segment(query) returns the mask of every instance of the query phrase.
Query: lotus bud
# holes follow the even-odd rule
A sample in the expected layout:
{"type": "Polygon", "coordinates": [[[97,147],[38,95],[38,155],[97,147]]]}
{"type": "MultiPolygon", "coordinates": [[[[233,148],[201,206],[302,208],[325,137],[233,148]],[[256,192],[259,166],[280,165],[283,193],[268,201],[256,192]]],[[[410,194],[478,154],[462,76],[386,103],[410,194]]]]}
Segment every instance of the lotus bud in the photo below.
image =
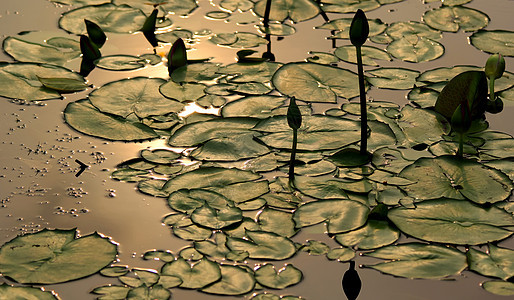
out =
{"type": "Polygon", "coordinates": [[[354,46],[359,47],[363,45],[367,39],[369,34],[369,26],[368,21],[364,13],[361,9],[358,9],[353,19],[351,24],[349,33],[351,42],[354,46]]]}
{"type": "Polygon", "coordinates": [[[302,117],[299,109],[296,103],[295,98],[296,97],[291,97],[290,102],[287,113],[287,120],[289,127],[295,130],[299,129],[301,126],[302,121],[302,117]]]}
{"type": "Polygon", "coordinates": [[[501,78],[505,70],[505,61],[504,57],[500,54],[494,54],[489,57],[486,63],[485,68],[485,73],[487,77],[491,80],[492,79],[497,79],[501,78]]]}

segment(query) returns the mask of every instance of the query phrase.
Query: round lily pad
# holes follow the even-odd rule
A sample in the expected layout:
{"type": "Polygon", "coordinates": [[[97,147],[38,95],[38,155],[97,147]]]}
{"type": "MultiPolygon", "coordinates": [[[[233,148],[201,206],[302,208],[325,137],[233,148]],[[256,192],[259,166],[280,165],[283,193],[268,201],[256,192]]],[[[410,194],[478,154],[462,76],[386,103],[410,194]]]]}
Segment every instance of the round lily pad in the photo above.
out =
{"type": "Polygon", "coordinates": [[[162,275],[174,276],[180,278],[182,282],[179,287],[191,289],[200,289],[219,280],[222,275],[219,265],[205,258],[195,263],[191,263],[179,257],[178,259],[163,266],[160,273],[162,275]]]}
{"type": "MultiPolygon", "coordinates": [[[[336,30],[336,33],[330,38],[345,39],[349,39],[349,31],[351,23],[354,18],[343,18],[339,19],[334,19],[320,26],[317,26],[316,29],[321,29],[336,30]]],[[[383,23],[380,19],[368,19],[369,29],[369,37],[373,37],[378,35],[384,32],[387,28],[387,24],[383,23]]]]}
{"type": "Polygon", "coordinates": [[[340,244],[347,247],[356,247],[359,249],[374,249],[394,243],[400,237],[400,232],[392,226],[387,221],[375,220],[368,220],[367,224],[364,227],[345,233],[335,235],[335,240],[340,244]]]}
{"type": "Polygon", "coordinates": [[[466,7],[458,6],[444,6],[439,8],[428,11],[423,15],[424,22],[431,27],[441,31],[456,32],[460,29],[464,31],[477,31],[487,26],[489,22],[489,17],[484,13],[480,11],[466,7]]]}
{"type": "Polygon", "coordinates": [[[114,261],[117,255],[117,246],[108,239],[95,232],[95,233],[78,238],[75,230],[49,230],[45,229],[36,233],[19,236],[4,244],[0,250],[0,271],[3,275],[21,283],[55,284],[81,278],[95,273],[114,261]]]}
{"type": "MultiPolygon", "coordinates": [[[[299,22],[313,18],[318,15],[319,11],[319,6],[312,0],[276,0],[271,2],[270,17],[269,15],[270,20],[280,21],[281,22],[287,19],[291,19],[294,23],[299,22]]],[[[261,0],[255,4],[254,11],[260,16],[264,16],[267,0],[261,0]]]]}
{"type": "Polygon", "coordinates": [[[255,278],[259,284],[263,285],[263,286],[275,289],[282,289],[294,285],[298,283],[302,280],[303,276],[302,272],[291,264],[288,264],[283,268],[276,270],[275,266],[271,264],[265,264],[256,270],[255,271],[255,278]]]}
{"type": "Polygon", "coordinates": [[[158,7],[162,12],[165,15],[169,13],[172,13],[176,15],[187,15],[195,10],[198,6],[195,0],[169,0],[165,1],[159,0],[148,0],[144,1],[136,0],[113,0],[112,3],[119,5],[127,5],[131,7],[139,9],[143,11],[149,15],[154,8],[154,5],[158,7]]]}
{"type": "Polygon", "coordinates": [[[37,288],[22,286],[11,286],[5,283],[0,285],[0,298],[7,299],[25,299],[32,300],[30,299],[37,300],[58,300],[59,298],[51,291],[45,291],[41,288],[37,288]]]}
{"type": "Polygon", "coordinates": [[[213,284],[206,287],[200,291],[211,294],[226,295],[240,295],[245,294],[253,290],[255,283],[255,279],[253,275],[247,270],[241,267],[228,265],[220,265],[221,275],[221,279],[213,284]]]}
{"type": "Polygon", "coordinates": [[[281,260],[286,259],[292,256],[297,252],[293,242],[287,238],[273,233],[262,231],[254,231],[246,230],[246,239],[232,237],[228,237],[226,246],[233,251],[247,251],[250,258],[259,259],[281,260]]]}
{"type": "Polygon", "coordinates": [[[438,42],[423,37],[413,36],[408,38],[397,40],[395,40],[389,44],[386,50],[394,57],[408,62],[422,62],[434,60],[442,56],[444,52],[444,47],[438,42]]]}
{"type": "Polygon", "coordinates": [[[374,86],[381,88],[388,89],[411,89],[416,82],[416,78],[419,74],[419,72],[412,70],[401,68],[380,68],[372,70],[366,72],[374,76],[372,77],[366,77],[367,81],[374,86]]]}
{"type": "Polygon", "coordinates": [[[424,240],[442,243],[447,243],[465,245],[472,245],[481,244],[504,239],[512,235],[512,232],[502,226],[514,226],[514,217],[510,214],[503,210],[493,207],[485,209],[471,202],[464,200],[443,199],[424,201],[416,204],[414,209],[400,207],[391,209],[388,214],[388,218],[403,232],[411,236],[424,240]]]}
{"type": "Polygon", "coordinates": [[[395,40],[407,39],[415,42],[415,39],[423,37],[432,40],[439,40],[442,36],[440,31],[431,28],[423,23],[410,21],[408,22],[396,22],[388,26],[386,32],[387,36],[388,36],[395,40]]]}
{"type": "Polygon", "coordinates": [[[514,38],[514,31],[498,30],[494,30],[490,31],[486,30],[479,30],[471,35],[469,38],[472,45],[477,48],[488,53],[494,54],[499,53],[505,56],[514,56],[514,48],[511,42],[514,38]]]}
{"type": "MultiPolygon", "coordinates": [[[[361,46],[362,56],[362,63],[365,65],[374,66],[378,66],[378,63],[375,62],[375,59],[390,61],[391,59],[388,53],[381,49],[375,47],[367,46],[361,46]]],[[[344,61],[350,63],[357,64],[357,59],[355,46],[351,45],[346,46],[338,47],[334,52],[335,56],[344,61]]]]}

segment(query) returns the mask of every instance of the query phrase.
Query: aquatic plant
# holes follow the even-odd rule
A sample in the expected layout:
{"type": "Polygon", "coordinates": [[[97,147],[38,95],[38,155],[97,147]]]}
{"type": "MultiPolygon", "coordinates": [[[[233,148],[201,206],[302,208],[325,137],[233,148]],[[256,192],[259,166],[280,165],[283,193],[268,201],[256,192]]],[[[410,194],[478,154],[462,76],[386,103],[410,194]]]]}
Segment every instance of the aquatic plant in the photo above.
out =
{"type": "Polygon", "coordinates": [[[487,104],[487,111],[491,113],[500,113],[503,109],[503,101],[495,96],[494,84],[496,79],[498,79],[502,77],[505,70],[505,61],[504,57],[500,54],[495,54],[490,56],[486,62],[485,69],[485,74],[489,81],[489,100],[487,104]]]}
{"type": "Polygon", "coordinates": [[[289,170],[288,174],[289,178],[289,184],[292,188],[294,185],[294,175],[295,177],[294,169],[296,160],[297,142],[298,134],[298,130],[301,126],[302,122],[302,118],[301,113],[296,103],[295,96],[291,97],[287,112],[287,122],[289,126],[293,131],[293,137],[291,149],[291,156],[289,164],[289,170]]]}

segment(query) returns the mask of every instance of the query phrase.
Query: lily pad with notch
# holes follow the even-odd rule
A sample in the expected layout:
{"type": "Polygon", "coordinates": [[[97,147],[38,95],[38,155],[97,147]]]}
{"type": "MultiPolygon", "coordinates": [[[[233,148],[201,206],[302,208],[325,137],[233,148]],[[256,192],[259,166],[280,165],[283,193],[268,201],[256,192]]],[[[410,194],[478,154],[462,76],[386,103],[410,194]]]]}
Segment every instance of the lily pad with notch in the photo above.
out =
{"type": "Polygon", "coordinates": [[[514,48],[511,42],[514,38],[514,31],[498,30],[479,30],[471,35],[469,38],[471,45],[485,52],[493,54],[499,53],[505,56],[514,56],[514,48]]]}
{"type": "Polygon", "coordinates": [[[460,6],[442,6],[442,7],[425,12],[423,16],[423,21],[429,26],[438,30],[449,32],[456,32],[460,29],[466,32],[477,31],[487,26],[489,22],[489,17],[483,12],[471,8],[460,6]]]}
{"type": "MultiPolygon", "coordinates": [[[[388,53],[381,49],[375,47],[369,46],[361,46],[363,65],[374,66],[378,66],[378,63],[375,62],[375,59],[390,61],[392,60],[388,53]]],[[[342,46],[337,48],[334,52],[335,56],[344,61],[350,63],[357,64],[357,58],[355,48],[353,45],[348,45],[346,46],[342,46]]]]}
{"type": "MultiPolygon", "coordinates": [[[[272,20],[282,22],[287,19],[289,19],[296,23],[314,18],[319,14],[319,5],[312,0],[277,0],[271,2],[271,6],[269,18],[272,20]]],[[[258,16],[264,16],[265,13],[267,0],[261,0],[255,4],[254,11],[258,16]]]]}

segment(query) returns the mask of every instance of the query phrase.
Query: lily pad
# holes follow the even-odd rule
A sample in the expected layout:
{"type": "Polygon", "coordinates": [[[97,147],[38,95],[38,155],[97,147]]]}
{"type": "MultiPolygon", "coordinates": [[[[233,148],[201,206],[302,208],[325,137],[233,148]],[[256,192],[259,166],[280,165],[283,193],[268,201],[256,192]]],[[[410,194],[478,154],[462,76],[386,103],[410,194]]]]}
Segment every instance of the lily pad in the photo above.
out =
{"type": "Polygon", "coordinates": [[[252,1],[248,0],[222,0],[220,4],[220,8],[221,7],[232,12],[234,12],[237,10],[239,10],[243,12],[247,11],[253,8],[254,4],[252,1]]]}
{"type": "MultiPolygon", "coordinates": [[[[362,55],[362,59],[363,65],[374,66],[378,66],[378,63],[375,62],[375,59],[385,60],[387,61],[391,61],[391,58],[388,53],[381,49],[375,47],[367,46],[361,46],[362,55]]],[[[346,46],[338,47],[334,52],[335,56],[336,56],[343,61],[355,64],[357,64],[357,59],[355,47],[352,45],[348,45],[346,46]]]]}
{"type": "Polygon", "coordinates": [[[291,63],[282,66],[273,77],[273,83],[277,90],[283,94],[296,97],[299,100],[310,102],[324,102],[335,103],[338,96],[346,98],[352,98],[359,95],[358,86],[358,75],[347,70],[334,67],[311,63],[291,63]]]}
{"type": "Polygon", "coordinates": [[[456,32],[460,29],[467,32],[480,30],[488,25],[489,21],[489,17],[484,13],[480,11],[466,7],[458,6],[444,6],[439,8],[428,11],[423,15],[424,22],[431,27],[441,31],[456,32]]]}
{"type": "Polygon", "coordinates": [[[180,102],[193,102],[201,97],[205,95],[204,90],[207,87],[203,84],[199,83],[177,83],[173,81],[168,81],[160,86],[159,90],[161,94],[168,98],[176,100],[180,102]]]}
{"type": "MultiPolygon", "coordinates": [[[[287,19],[291,19],[295,23],[307,20],[313,18],[317,16],[319,12],[319,6],[314,1],[310,0],[277,0],[271,2],[271,8],[269,18],[276,21],[282,22],[287,19]]],[[[255,4],[254,11],[260,16],[264,16],[267,0],[261,0],[255,4]]]]}
{"type": "Polygon", "coordinates": [[[402,170],[400,176],[408,179],[417,183],[402,187],[410,196],[423,200],[444,197],[455,199],[467,199],[480,204],[498,202],[507,199],[510,195],[513,188],[513,184],[507,175],[495,169],[489,168],[481,164],[471,160],[462,159],[452,156],[442,156],[435,158],[423,158],[419,159],[413,164],[402,170]]]}
{"type": "Polygon", "coordinates": [[[4,244],[0,250],[0,273],[20,283],[29,283],[52,284],[78,279],[95,273],[114,261],[117,255],[117,246],[108,239],[95,232],[95,233],[78,238],[75,230],[49,230],[45,229],[36,233],[19,236],[4,244]]]}
{"type": "Polygon", "coordinates": [[[179,257],[178,259],[170,263],[165,264],[161,269],[160,275],[165,275],[179,277],[182,281],[179,287],[191,289],[200,289],[206,287],[206,286],[219,280],[222,275],[219,265],[205,258],[195,263],[191,263],[179,257]]]}
{"type": "Polygon", "coordinates": [[[258,27],[261,32],[265,34],[268,34],[278,36],[286,36],[294,34],[296,31],[295,27],[292,26],[287,24],[277,23],[272,23],[268,25],[267,29],[265,26],[261,25],[258,27]]]}
{"type": "Polygon", "coordinates": [[[278,289],[282,289],[294,285],[298,283],[302,280],[303,276],[302,272],[291,264],[286,264],[285,267],[280,269],[281,270],[276,270],[275,266],[271,264],[264,264],[264,265],[255,270],[255,278],[259,284],[269,288],[278,289]]]}
{"type": "Polygon", "coordinates": [[[506,280],[514,276],[514,251],[510,249],[498,247],[492,244],[488,244],[489,251],[487,254],[470,247],[467,253],[469,266],[469,269],[485,276],[495,277],[506,280]]]}
{"type": "Polygon", "coordinates": [[[410,21],[408,22],[396,22],[392,24],[387,27],[386,34],[394,40],[400,40],[405,39],[411,41],[415,41],[419,38],[424,38],[435,41],[441,39],[442,35],[439,31],[431,28],[423,23],[410,21]]]}
{"type": "Polygon", "coordinates": [[[266,154],[270,152],[269,148],[256,141],[252,133],[248,133],[246,134],[241,134],[231,137],[223,137],[210,140],[192,152],[190,156],[198,160],[221,161],[235,161],[243,159],[258,157],[266,154]]]}
{"type": "Polygon", "coordinates": [[[63,36],[62,34],[41,32],[33,31],[35,32],[25,32],[16,36],[7,37],[3,42],[3,47],[4,51],[18,61],[22,62],[45,63],[63,66],[68,62],[80,56],[80,49],[79,42],[71,36],[63,36]]]}
{"type": "Polygon", "coordinates": [[[465,245],[472,245],[481,244],[504,239],[512,235],[512,232],[501,226],[514,226],[514,217],[502,209],[494,207],[485,209],[475,204],[465,200],[444,199],[425,201],[416,204],[416,208],[412,209],[401,207],[391,209],[388,214],[388,218],[404,233],[423,240],[446,243],[465,245]]]}
{"type": "Polygon", "coordinates": [[[117,71],[123,71],[136,70],[145,67],[148,63],[152,63],[155,61],[160,62],[161,58],[158,56],[152,54],[146,56],[118,55],[104,56],[95,61],[95,65],[100,68],[108,70],[117,71]],[[152,57],[148,56],[152,55],[152,57]],[[152,59],[152,61],[149,60],[152,59]]]}
{"type": "Polygon", "coordinates": [[[228,265],[220,265],[221,277],[220,281],[218,281],[200,290],[203,292],[211,294],[226,295],[240,295],[245,294],[252,291],[255,285],[255,279],[253,275],[247,270],[241,267],[228,265]]]}
{"type": "Polygon", "coordinates": [[[324,12],[343,13],[352,13],[360,9],[364,11],[369,11],[377,8],[381,6],[379,2],[375,0],[322,0],[323,5],[322,7],[324,12]]]}
{"type": "Polygon", "coordinates": [[[117,116],[102,113],[87,100],[80,100],[68,104],[64,112],[64,116],[66,123],[76,130],[85,134],[111,140],[117,140],[130,141],[152,139],[160,136],[151,128],[138,122],[134,122],[117,116]]]}
{"type": "Polygon", "coordinates": [[[355,247],[358,249],[374,249],[394,243],[400,237],[400,232],[392,226],[386,221],[376,220],[368,220],[367,224],[362,228],[345,233],[335,235],[335,240],[340,244],[347,247],[355,247]]]}
{"type": "Polygon", "coordinates": [[[55,300],[60,299],[51,291],[45,291],[41,288],[37,288],[22,286],[11,286],[5,283],[0,285],[0,298],[7,299],[11,298],[14,299],[40,300],[55,300]]]}
{"type": "Polygon", "coordinates": [[[381,68],[372,70],[366,72],[374,76],[372,77],[367,77],[366,80],[375,87],[387,89],[411,89],[416,82],[416,78],[419,74],[419,72],[413,70],[401,68],[381,68]]]}
{"type": "MultiPolygon", "coordinates": [[[[323,29],[334,30],[338,31],[330,38],[343,39],[349,39],[349,31],[351,23],[353,18],[343,18],[339,19],[334,19],[320,26],[314,27],[317,29],[323,29]]],[[[387,28],[387,24],[383,23],[380,19],[368,19],[369,29],[369,37],[373,37],[378,35],[384,32],[387,28]]]]}
{"type": "Polygon", "coordinates": [[[487,291],[494,294],[504,296],[509,296],[514,295],[514,283],[505,281],[499,281],[493,280],[491,281],[487,281],[483,283],[482,282],[482,287],[487,291]]]}
{"type": "Polygon", "coordinates": [[[237,83],[255,82],[259,82],[263,83],[271,80],[273,75],[281,66],[281,64],[273,62],[262,62],[258,63],[240,63],[230,64],[219,69],[218,73],[227,75],[230,82],[237,83]]]}
{"type": "Polygon", "coordinates": [[[294,213],[294,220],[298,228],[314,225],[323,222],[327,222],[327,228],[329,233],[334,234],[349,231],[360,227],[365,224],[369,209],[364,205],[358,202],[350,200],[324,200],[322,201],[313,201],[300,206],[294,213]]]}
{"type": "Polygon", "coordinates": [[[384,273],[400,277],[426,279],[437,279],[458,274],[466,268],[467,264],[465,255],[459,251],[452,248],[434,245],[430,245],[418,243],[412,243],[408,244],[394,245],[381,248],[365,255],[388,260],[387,262],[371,265],[364,266],[369,267],[384,273]]]}
{"type": "Polygon", "coordinates": [[[222,117],[247,117],[264,118],[268,117],[272,115],[273,110],[285,104],[286,99],[285,97],[266,95],[261,96],[250,96],[244,97],[228,103],[222,107],[221,112],[222,117]]]}
{"type": "Polygon", "coordinates": [[[148,14],[154,9],[154,5],[158,5],[158,7],[165,15],[169,13],[173,13],[175,15],[187,15],[196,9],[198,5],[195,0],[169,0],[165,1],[159,0],[147,0],[143,2],[138,0],[113,0],[113,3],[119,5],[127,5],[134,8],[138,8],[148,14]]]}
{"type": "Polygon", "coordinates": [[[86,89],[91,86],[87,84],[82,80],[70,78],[46,78],[38,77],[38,80],[42,83],[44,87],[63,93],[71,93],[81,91],[86,89]]]}
{"type": "Polygon", "coordinates": [[[273,233],[262,231],[254,231],[246,230],[246,239],[232,237],[228,237],[226,246],[233,251],[247,251],[249,254],[249,258],[258,259],[281,260],[289,258],[295,254],[296,250],[293,242],[287,238],[273,233]]]}
{"type": "Polygon", "coordinates": [[[236,207],[226,206],[222,208],[213,208],[208,205],[204,205],[194,210],[191,216],[192,221],[198,225],[217,230],[231,225],[240,222],[242,219],[242,211],[236,207]]]}
{"type": "Polygon", "coordinates": [[[514,31],[496,30],[489,31],[487,30],[479,30],[471,35],[469,38],[471,44],[478,49],[492,54],[499,53],[505,56],[514,56],[514,46],[512,42],[514,39],[514,31]]]}
{"type": "Polygon", "coordinates": [[[225,46],[232,48],[253,48],[267,43],[266,39],[254,33],[246,32],[237,32],[233,33],[220,33],[213,36],[208,40],[215,44],[225,46]]]}
{"type": "Polygon", "coordinates": [[[439,115],[432,111],[422,109],[414,108],[411,106],[407,105],[402,108],[400,118],[396,121],[402,130],[410,145],[413,146],[421,144],[425,144],[429,145],[440,140],[442,135],[449,132],[449,125],[440,121],[439,115]]]}
{"type": "Polygon", "coordinates": [[[141,29],[146,19],[145,15],[141,10],[124,5],[119,6],[109,3],[95,6],[84,6],[64,13],[59,21],[59,26],[63,29],[67,31],[78,35],[82,34],[86,34],[86,27],[83,20],[87,19],[95,23],[101,27],[103,31],[117,33],[131,33],[141,29]]]}
{"type": "Polygon", "coordinates": [[[46,100],[60,98],[61,96],[57,90],[51,89],[44,86],[38,78],[59,78],[62,80],[76,80],[84,83],[84,78],[78,74],[62,67],[42,64],[24,63],[6,63],[4,62],[0,64],[0,96],[15,99],[30,100],[28,101],[39,100],[46,100]]]}
{"type": "Polygon", "coordinates": [[[404,61],[417,63],[429,61],[434,60],[442,56],[444,52],[444,46],[438,42],[422,37],[413,36],[415,37],[405,39],[395,40],[389,44],[386,50],[393,56],[404,61]]]}
{"type": "Polygon", "coordinates": [[[258,217],[258,221],[260,228],[264,231],[272,232],[286,237],[292,237],[297,231],[295,228],[295,224],[293,220],[293,216],[291,213],[273,209],[265,208],[259,213],[258,217]]]}

